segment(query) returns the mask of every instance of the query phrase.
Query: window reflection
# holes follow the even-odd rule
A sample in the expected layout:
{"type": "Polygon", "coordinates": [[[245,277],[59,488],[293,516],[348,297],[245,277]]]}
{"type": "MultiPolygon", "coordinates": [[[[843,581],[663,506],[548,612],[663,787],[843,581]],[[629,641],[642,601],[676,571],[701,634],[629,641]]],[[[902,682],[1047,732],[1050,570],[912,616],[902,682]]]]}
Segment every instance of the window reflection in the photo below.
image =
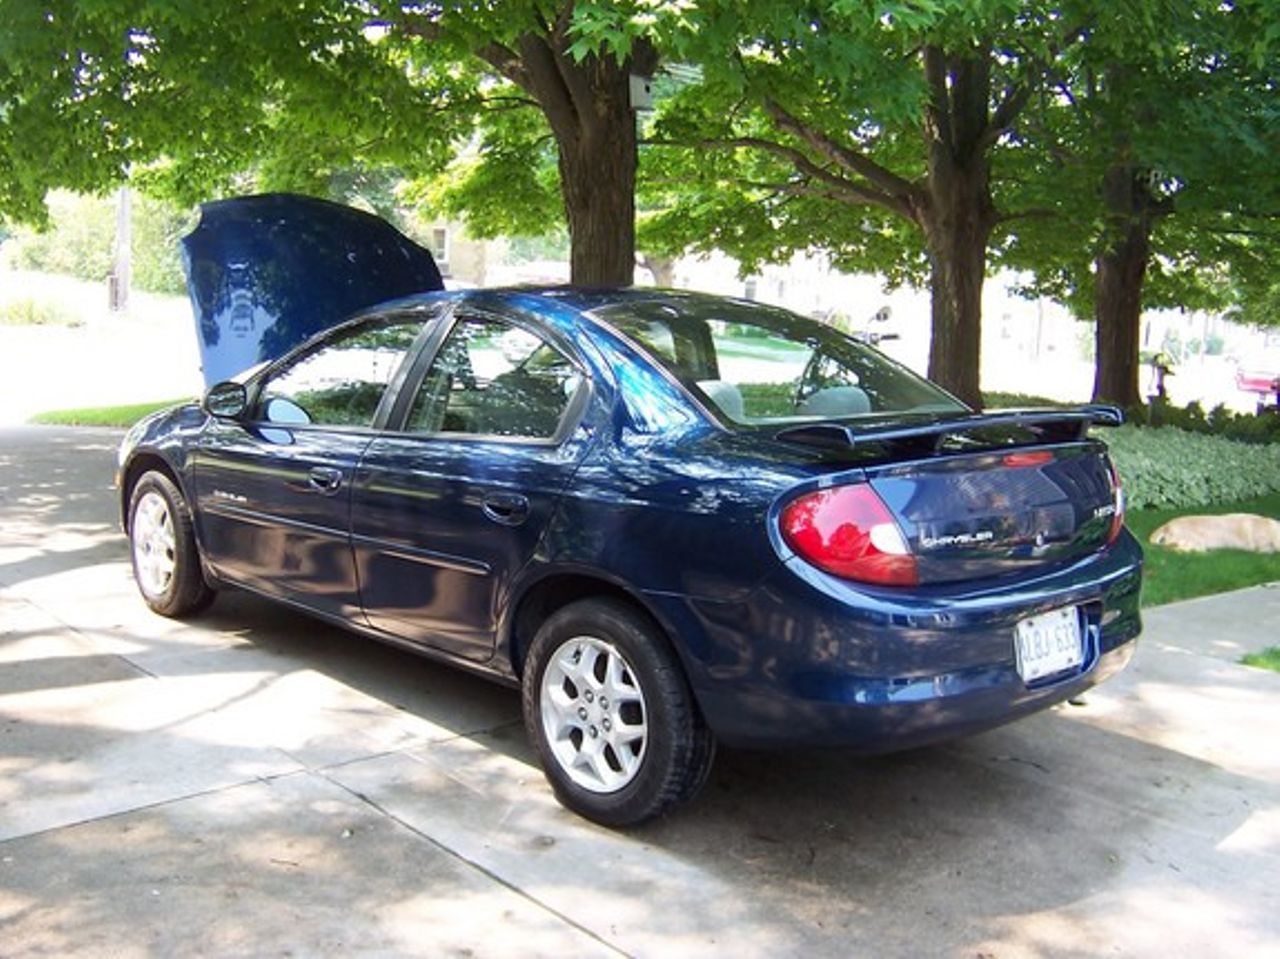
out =
{"type": "Polygon", "coordinates": [[[795,422],[910,412],[964,412],[967,408],[940,389],[880,353],[824,325],[777,309],[756,304],[689,301],[647,301],[621,304],[601,310],[599,315],[642,347],[695,394],[733,421],[745,424],[795,422]]]}
{"type": "Polygon", "coordinates": [[[266,380],[259,403],[260,415],[263,421],[290,425],[371,426],[383,394],[391,378],[421,329],[421,321],[399,318],[372,321],[347,331],[304,355],[266,380]]]}
{"type": "Polygon", "coordinates": [[[565,356],[534,333],[496,319],[473,317],[461,319],[447,338],[428,371],[414,401],[407,426],[410,431],[546,439],[554,436],[581,383],[581,374],[565,356]]]}

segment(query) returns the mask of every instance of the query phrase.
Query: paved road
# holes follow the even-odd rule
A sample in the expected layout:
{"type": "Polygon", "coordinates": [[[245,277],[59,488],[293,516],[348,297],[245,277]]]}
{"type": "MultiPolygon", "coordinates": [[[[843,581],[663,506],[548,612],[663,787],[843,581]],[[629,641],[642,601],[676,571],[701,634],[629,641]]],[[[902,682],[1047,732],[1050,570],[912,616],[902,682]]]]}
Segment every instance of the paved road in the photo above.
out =
{"type": "Polygon", "coordinates": [[[1154,610],[1134,666],[1088,700],[955,745],[867,761],[835,753],[723,754],[703,798],[673,819],[624,835],[578,821],[554,804],[522,736],[516,694],[239,595],[226,594],[200,621],[182,625],[149,614],[134,594],[109,490],[116,433],[35,429],[0,430],[0,955],[613,955],[1066,957],[1199,955],[1276,956],[1280,950],[1280,676],[1235,665],[1240,653],[1280,636],[1280,589],[1261,589],[1154,610]]]}

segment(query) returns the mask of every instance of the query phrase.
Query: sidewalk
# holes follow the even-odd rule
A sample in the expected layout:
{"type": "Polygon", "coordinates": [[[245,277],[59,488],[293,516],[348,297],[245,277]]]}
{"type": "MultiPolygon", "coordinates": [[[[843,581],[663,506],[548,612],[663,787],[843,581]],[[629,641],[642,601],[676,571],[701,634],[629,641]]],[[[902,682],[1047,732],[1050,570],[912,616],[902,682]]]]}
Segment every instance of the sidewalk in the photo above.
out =
{"type": "Polygon", "coordinates": [[[1067,706],[953,745],[873,760],[835,753],[722,754],[703,797],[673,818],[632,833],[610,833],[567,814],[554,803],[524,739],[517,694],[242,595],[227,594],[202,618],[186,625],[151,615],[135,594],[109,488],[117,431],[0,429],[0,956],[372,955],[939,956],[1044,957],[1210,955],[1274,957],[1280,925],[1280,675],[1237,665],[1238,656],[1280,636],[1280,589],[1261,587],[1152,610],[1133,666],[1078,707],[1067,706]]]}

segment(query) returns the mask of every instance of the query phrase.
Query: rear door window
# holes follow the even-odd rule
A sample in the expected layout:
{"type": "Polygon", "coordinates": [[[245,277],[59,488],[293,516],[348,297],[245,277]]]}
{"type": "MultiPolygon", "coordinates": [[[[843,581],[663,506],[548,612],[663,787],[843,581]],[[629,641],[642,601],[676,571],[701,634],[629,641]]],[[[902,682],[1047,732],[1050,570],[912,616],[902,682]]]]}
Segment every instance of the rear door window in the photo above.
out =
{"type": "Polygon", "coordinates": [[[409,432],[551,440],[558,433],[584,380],[576,364],[544,338],[524,328],[493,317],[464,315],[457,321],[427,371],[415,397],[405,427],[409,432]]]}

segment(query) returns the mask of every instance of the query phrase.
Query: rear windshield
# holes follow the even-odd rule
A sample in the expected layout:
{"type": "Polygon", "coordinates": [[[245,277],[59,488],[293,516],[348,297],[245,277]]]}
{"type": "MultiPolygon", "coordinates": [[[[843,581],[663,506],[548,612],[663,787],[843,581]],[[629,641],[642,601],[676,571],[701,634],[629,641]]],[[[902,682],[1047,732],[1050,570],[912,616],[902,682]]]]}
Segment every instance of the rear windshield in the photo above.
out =
{"type": "Polygon", "coordinates": [[[733,422],[748,425],[802,422],[910,413],[965,412],[968,408],[952,396],[877,351],[825,325],[776,308],[746,302],[695,298],[616,303],[594,313],[646,350],[700,400],[733,422]]]}

